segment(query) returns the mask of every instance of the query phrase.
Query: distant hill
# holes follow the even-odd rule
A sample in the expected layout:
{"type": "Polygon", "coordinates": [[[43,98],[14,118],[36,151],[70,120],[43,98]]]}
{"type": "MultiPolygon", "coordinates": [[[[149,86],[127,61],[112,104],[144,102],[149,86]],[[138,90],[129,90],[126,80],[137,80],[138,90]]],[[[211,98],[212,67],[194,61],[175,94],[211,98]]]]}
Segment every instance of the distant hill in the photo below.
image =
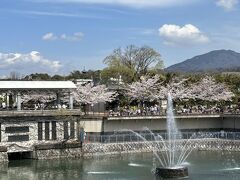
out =
{"type": "Polygon", "coordinates": [[[192,58],[171,66],[165,69],[166,71],[175,72],[200,72],[217,71],[221,71],[219,72],[226,71],[240,71],[240,53],[230,50],[216,50],[205,54],[196,56],[192,58]]]}

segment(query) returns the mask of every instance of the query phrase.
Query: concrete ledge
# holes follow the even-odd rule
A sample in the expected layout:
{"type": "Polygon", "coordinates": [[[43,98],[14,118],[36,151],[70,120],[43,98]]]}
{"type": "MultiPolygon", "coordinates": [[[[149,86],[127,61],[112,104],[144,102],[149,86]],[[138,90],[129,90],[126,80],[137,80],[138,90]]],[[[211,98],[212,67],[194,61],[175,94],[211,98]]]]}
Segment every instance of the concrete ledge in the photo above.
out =
{"type": "MultiPolygon", "coordinates": [[[[157,115],[155,116],[131,116],[123,117],[125,116],[113,117],[108,117],[107,119],[108,121],[117,120],[151,120],[160,119],[164,119],[168,118],[164,115],[157,116],[157,115]]],[[[175,119],[187,119],[198,118],[196,119],[205,118],[215,118],[224,117],[224,115],[218,114],[204,114],[198,115],[191,114],[187,115],[177,115],[176,114],[175,119]]],[[[235,116],[239,117],[239,115],[233,115],[230,117],[235,117],[235,116]]]]}
{"type": "Polygon", "coordinates": [[[48,116],[79,116],[83,116],[83,113],[77,109],[71,110],[67,109],[63,111],[59,110],[31,110],[11,111],[0,111],[0,117],[26,117],[39,116],[43,117],[48,116]]]}

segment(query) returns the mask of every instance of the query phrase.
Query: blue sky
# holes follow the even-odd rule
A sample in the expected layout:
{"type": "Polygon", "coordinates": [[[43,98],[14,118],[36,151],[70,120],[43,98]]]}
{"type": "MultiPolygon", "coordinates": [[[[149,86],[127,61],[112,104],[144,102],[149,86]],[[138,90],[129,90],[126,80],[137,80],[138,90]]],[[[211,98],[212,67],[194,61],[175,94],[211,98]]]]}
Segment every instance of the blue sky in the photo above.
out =
{"type": "Polygon", "coordinates": [[[35,72],[41,72],[67,74],[72,70],[93,69],[101,69],[106,66],[101,61],[116,48],[132,44],[139,46],[146,45],[153,47],[161,54],[166,66],[174,64],[203,53],[217,49],[231,49],[240,52],[240,4],[239,0],[1,0],[0,13],[0,75],[8,75],[11,71],[15,71],[24,74],[35,72]]]}

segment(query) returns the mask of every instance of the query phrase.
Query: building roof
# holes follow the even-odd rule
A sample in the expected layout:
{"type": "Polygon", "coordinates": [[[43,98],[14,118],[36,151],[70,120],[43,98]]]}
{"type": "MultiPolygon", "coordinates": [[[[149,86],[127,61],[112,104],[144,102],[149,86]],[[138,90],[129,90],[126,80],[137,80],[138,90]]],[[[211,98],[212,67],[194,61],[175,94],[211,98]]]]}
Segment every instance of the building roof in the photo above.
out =
{"type": "Polygon", "coordinates": [[[92,83],[94,81],[91,79],[75,79],[74,82],[76,85],[83,85],[88,83],[92,83]]]}
{"type": "Polygon", "coordinates": [[[0,88],[1,90],[16,89],[75,89],[76,87],[76,85],[71,81],[0,81],[0,88]]]}

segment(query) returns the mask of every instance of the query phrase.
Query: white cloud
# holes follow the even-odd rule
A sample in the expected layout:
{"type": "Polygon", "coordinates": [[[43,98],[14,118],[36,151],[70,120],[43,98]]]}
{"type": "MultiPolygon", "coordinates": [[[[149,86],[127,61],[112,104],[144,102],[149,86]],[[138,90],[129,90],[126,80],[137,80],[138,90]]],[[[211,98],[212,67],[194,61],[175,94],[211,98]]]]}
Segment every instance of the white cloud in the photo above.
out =
{"type": "Polygon", "coordinates": [[[78,41],[82,40],[82,39],[84,36],[85,35],[81,32],[77,32],[72,35],[69,35],[69,36],[65,34],[62,34],[60,37],[61,39],[69,41],[78,41]]]}
{"type": "Polygon", "coordinates": [[[13,10],[8,10],[8,12],[20,14],[24,14],[38,16],[48,16],[59,17],[72,18],[76,18],[93,19],[109,19],[108,17],[99,15],[92,14],[86,13],[80,13],[64,12],[55,12],[39,11],[29,11],[13,10]]]}
{"type": "Polygon", "coordinates": [[[43,35],[42,39],[47,41],[56,40],[57,39],[57,35],[56,37],[53,33],[48,33],[44,35],[43,35]]]}
{"type": "Polygon", "coordinates": [[[193,3],[199,0],[34,0],[34,2],[44,2],[63,3],[76,3],[95,4],[103,4],[118,5],[134,7],[138,8],[151,7],[164,7],[180,5],[192,3],[193,3]]]}
{"type": "Polygon", "coordinates": [[[14,69],[20,71],[30,71],[33,69],[38,70],[36,71],[42,70],[50,72],[57,72],[62,66],[60,62],[59,61],[51,60],[44,58],[40,53],[36,51],[32,51],[32,52],[26,54],[16,53],[0,53],[0,69],[3,70],[12,70],[14,69]]]}
{"type": "Polygon", "coordinates": [[[198,28],[191,24],[187,24],[182,27],[172,24],[166,24],[159,28],[159,35],[163,38],[165,42],[163,43],[171,45],[177,45],[177,44],[181,45],[196,44],[200,44],[209,42],[209,38],[201,32],[198,28]]]}
{"type": "Polygon", "coordinates": [[[157,30],[155,29],[143,29],[141,32],[141,34],[146,35],[152,35],[157,34],[157,30]]]}
{"type": "Polygon", "coordinates": [[[239,0],[219,0],[216,2],[217,6],[219,6],[223,8],[228,11],[233,10],[237,4],[238,4],[239,0]]]}
{"type": "Polygon", "coordinates": [[[71,35],[61,34],[60,36],[54,35],[56,34],[49,32],[51,33],[48,33],[44,35],[43,35],[42,39],[46,41],[56,40],[60,40],[73,41],[78,41],[83,40],[81,39],[85,36],[84,35],[82,32],[78,32],[74,33],[71,35]]]}

